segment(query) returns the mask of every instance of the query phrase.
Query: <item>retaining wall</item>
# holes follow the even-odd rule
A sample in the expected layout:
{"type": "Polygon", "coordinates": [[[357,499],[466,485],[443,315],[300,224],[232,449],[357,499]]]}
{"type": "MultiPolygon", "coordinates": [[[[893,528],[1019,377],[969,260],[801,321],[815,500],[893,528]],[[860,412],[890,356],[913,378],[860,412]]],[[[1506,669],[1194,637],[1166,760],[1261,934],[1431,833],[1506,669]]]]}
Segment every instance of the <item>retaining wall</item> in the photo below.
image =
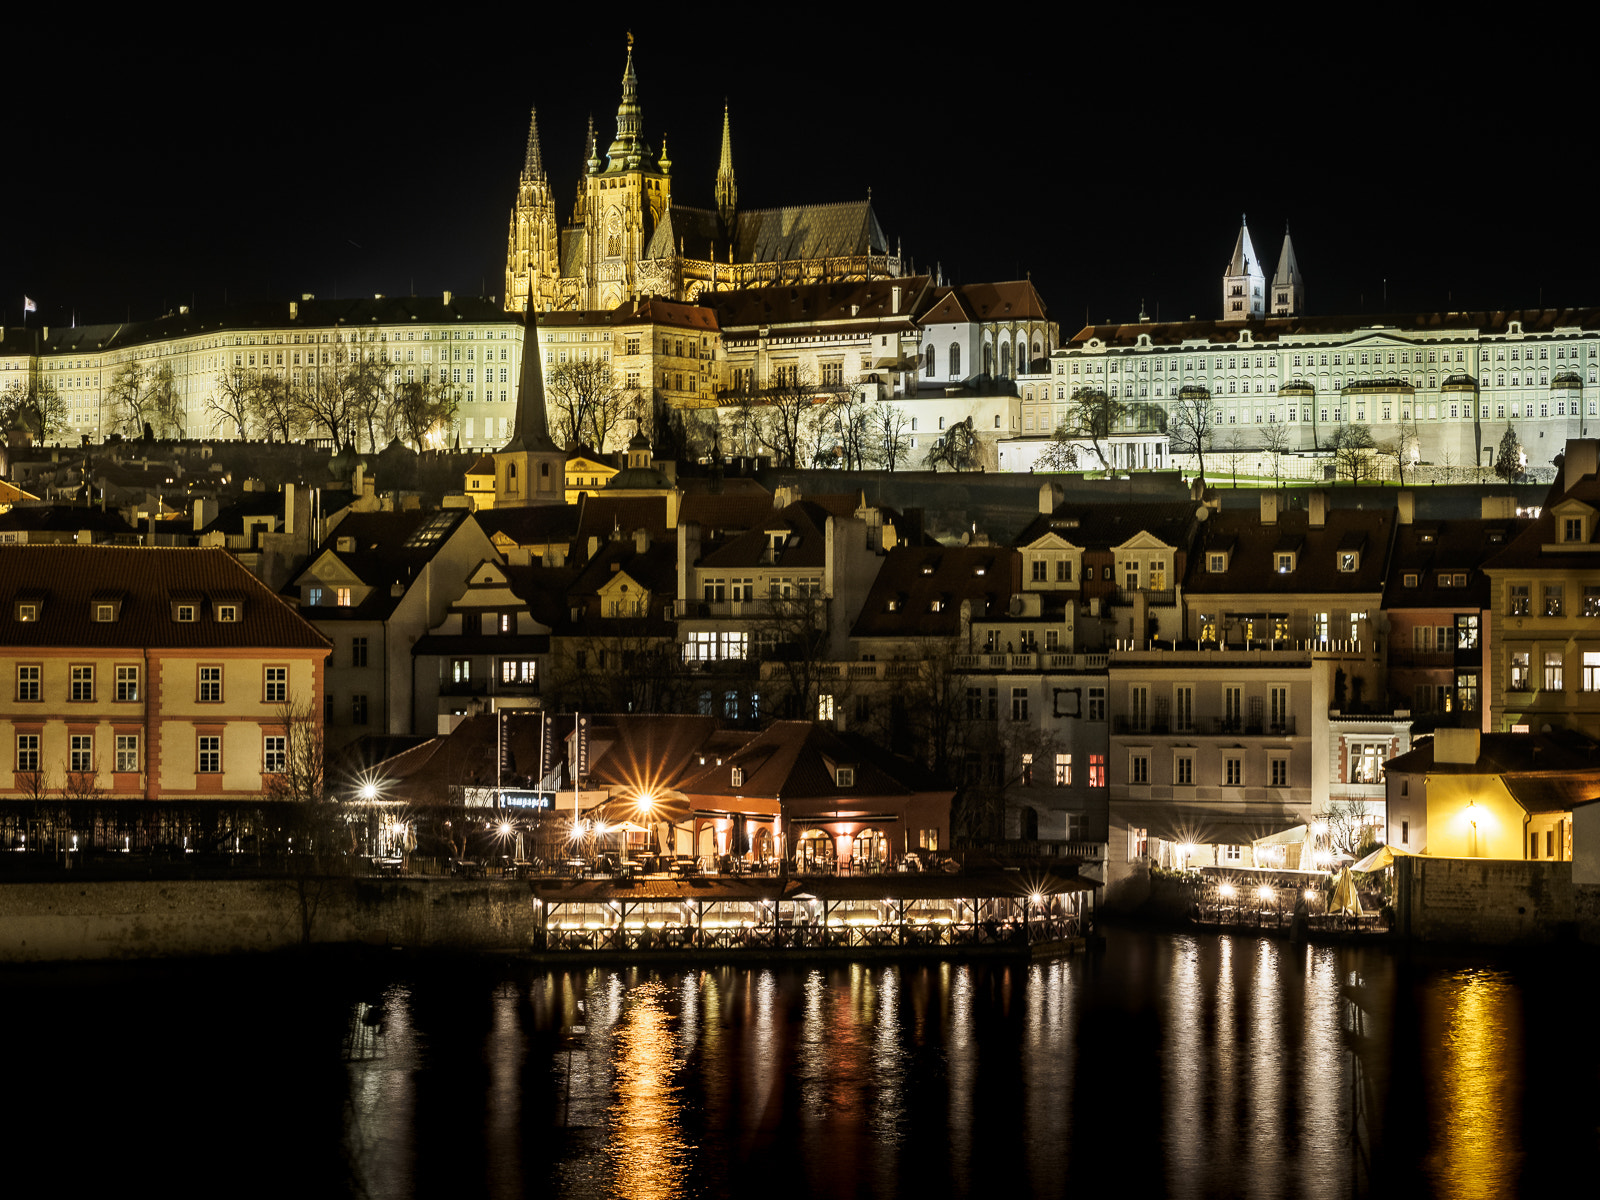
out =
{"type": "Polygon", "coordinates": [[[1397,860],[1396,908],[1400,931],[1416,940],[1504,945],[1541,943],[1569,937],[1600,943],[1600,887],[1573,884],[1571,862],[1409,857],[1397,860]]]}

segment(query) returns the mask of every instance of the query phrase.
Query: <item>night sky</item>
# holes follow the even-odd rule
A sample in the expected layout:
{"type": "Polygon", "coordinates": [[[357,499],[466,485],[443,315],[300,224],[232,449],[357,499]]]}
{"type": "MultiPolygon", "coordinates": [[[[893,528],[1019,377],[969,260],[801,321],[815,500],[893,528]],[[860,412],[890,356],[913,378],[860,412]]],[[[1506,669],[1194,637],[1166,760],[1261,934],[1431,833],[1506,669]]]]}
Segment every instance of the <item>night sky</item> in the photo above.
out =
{"type": "MultiPolygon", "coordinates": [[[[1220,276],[1244,212],[1269,277],[1289,221],[1314,313],[1599,304],[1582,68],[1558,57],[1587,38],[1586,15],[1503,57],[1491,22],[1407,19],[1349,8],[1264,24],[1269,9],[1165,17],[1125,6],[1119,19],[1073,16],[936,18],[932,9],[856,10],[794,26],[746,16],[741,6],[712,23],[686,15],[632,20],[647,140],[668,142],[678,202],[711,207],[724,95],[730,101],[741,207],[855,199],[870,187],[881,224],[922,272],[939,264],[952,282],[1032,277],[1067,337],[1089,318],[1219,316],[1220,276]]],[[[0,190],[0,321],[17,323],[25,292],[48,324],[148,318],[184,303],[212,311],[227,301],[382,294],[501,294],[507,223],[533,104],[562,222],[569,217],[591,111],[604,146],[613,134],[627,25],[550,28],[523,6],[519,19],[434,9],[426,18],[305,17],[260,28],[220,21],[188,38],[142,25],[41,41],[14,82],[7,186],[0,190]]]]}

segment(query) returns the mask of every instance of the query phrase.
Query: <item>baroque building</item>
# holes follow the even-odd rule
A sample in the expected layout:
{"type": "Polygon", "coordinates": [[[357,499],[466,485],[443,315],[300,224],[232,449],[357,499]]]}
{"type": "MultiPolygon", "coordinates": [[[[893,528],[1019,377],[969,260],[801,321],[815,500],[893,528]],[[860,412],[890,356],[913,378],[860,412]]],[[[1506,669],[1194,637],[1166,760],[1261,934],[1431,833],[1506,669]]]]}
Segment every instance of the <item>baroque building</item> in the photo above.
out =
{"type": "Polygon", "coordinates": [[[1291,455],[1324,455],[1341,425],[1364,425],[1378,444],[1393,444],[1413,465],[1487,470],[1507,425],[1514,427],[1533,467],[1545,468],[1570,438],[1589,438],[1600,409],[1600,308],[1429,312],[1322,316],[1305,312],[1305,281],[1287,230],[1271,285],[1243,224],[1224,272],[1222,318],[1087,325],[1050,358],[1050,384],[1038,387],[1024,405],[1023,431],[1055,429],[1065,418],[1074,393],[1099,390],[1127,404],[1126,431],[1163,426],[1172,407],[1185,398],[1210,400],[1212,450],[1236,444],[1251,450],[1269,438],[1268,426],[1286,426],[1285,451],[1291,455]]]}
{"type": "Polygon", "coordinates": [[[664,141],[659,151],[645,138],[630,36],[614,139],[602,153],[592,126],[570,222],[558,229],[554,196],[542,155],[534,110],[508,236],[505,301],[507,310],[604,309],[652,296],[690,302],[706,291],[823,281],[849,281],[901,274],[901,254],[891,251],[868,197],[839,203],[741,210],[733,163],[730,115],[725,106],[719,167],[714,186],[715,208],[694,208],[673,202],[671,163],[664,141]]]}

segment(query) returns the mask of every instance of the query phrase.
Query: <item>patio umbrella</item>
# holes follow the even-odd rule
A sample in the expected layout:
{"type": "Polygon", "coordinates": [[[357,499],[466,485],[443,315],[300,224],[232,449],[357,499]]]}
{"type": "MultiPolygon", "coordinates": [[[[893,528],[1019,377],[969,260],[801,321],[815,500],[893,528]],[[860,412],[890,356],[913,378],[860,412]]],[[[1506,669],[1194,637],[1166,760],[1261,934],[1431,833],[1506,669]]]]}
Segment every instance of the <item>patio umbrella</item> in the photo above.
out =
{"type": "Polygon", "coordinates": [[[1406,852],[1394,850],[1389,845],[1383,845],[1349,867],[1352,872],[1371,872],[1391,867],[1397,858],[1407,856],[1406,852]]]}
{"type": "Polygon", "coordinates": [[[1344,867],[1339,874],[1328,907],[1329,913],[1361,917],[1363,912],[1353,879],[1351,867],[1344,867]]]}

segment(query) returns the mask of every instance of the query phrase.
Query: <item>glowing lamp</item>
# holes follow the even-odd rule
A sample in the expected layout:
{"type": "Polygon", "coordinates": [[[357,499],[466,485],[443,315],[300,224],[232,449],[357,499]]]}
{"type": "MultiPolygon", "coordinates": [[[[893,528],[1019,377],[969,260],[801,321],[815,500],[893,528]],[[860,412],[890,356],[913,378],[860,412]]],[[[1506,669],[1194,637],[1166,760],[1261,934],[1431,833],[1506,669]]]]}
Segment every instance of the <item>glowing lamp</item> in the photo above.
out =
{"type": "Polygon", "coordinates": [[[1269,886],[1263,885],[1258,888],[1257,894],[1258,898],[1264,902],[1273,900],[1274,896],[1273,889],[1269,886]]]}

